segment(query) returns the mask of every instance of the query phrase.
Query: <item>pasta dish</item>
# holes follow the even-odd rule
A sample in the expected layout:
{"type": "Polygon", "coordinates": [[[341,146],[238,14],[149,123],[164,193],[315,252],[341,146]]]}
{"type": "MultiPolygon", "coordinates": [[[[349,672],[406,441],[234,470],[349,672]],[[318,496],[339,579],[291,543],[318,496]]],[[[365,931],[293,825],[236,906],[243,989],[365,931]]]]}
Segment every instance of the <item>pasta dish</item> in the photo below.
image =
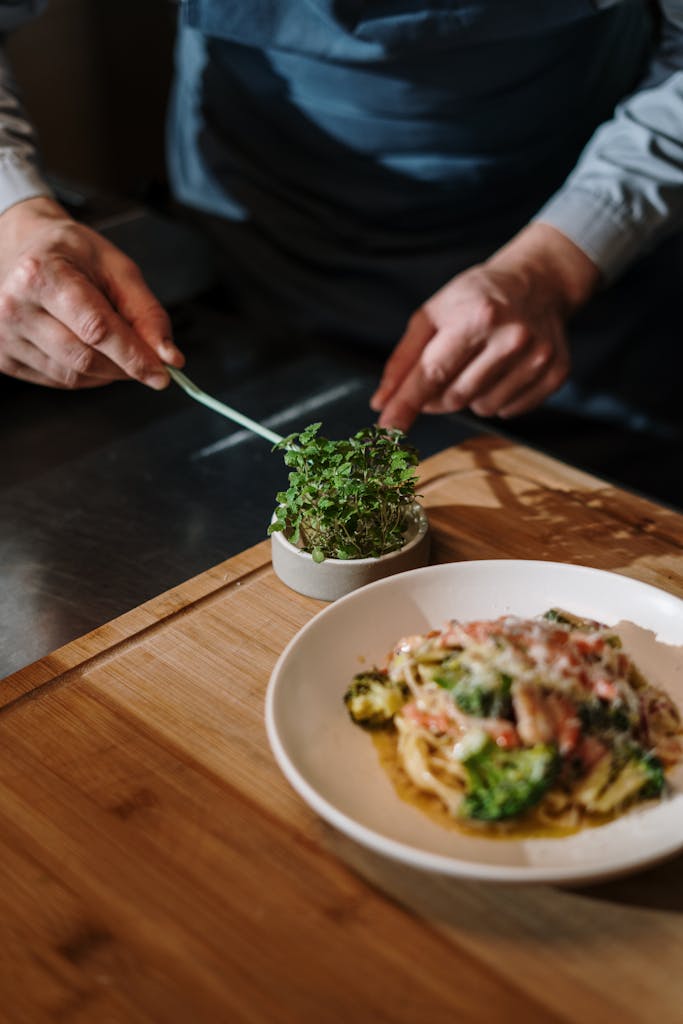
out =
{"type": "Polygon", "coordinates": [[[623,649],[619,637],[606,626],[555,609],[534,620],[508,615],[491,621],[449,622],[440,630],[401,639],[390,654],[385,668],[357,674],[343,697],[353,722],[367,728],[390,730],[395,739],[395,753],[402,772],[416,789],[439,801],[454,821],[495,832],[519,828],[565,833],[583,825],[608,820],[636,802],[663,796],[666,788],[665,770],[683,759],[683,730],[678,709],[666,693],[648,683],[623,649]]]}

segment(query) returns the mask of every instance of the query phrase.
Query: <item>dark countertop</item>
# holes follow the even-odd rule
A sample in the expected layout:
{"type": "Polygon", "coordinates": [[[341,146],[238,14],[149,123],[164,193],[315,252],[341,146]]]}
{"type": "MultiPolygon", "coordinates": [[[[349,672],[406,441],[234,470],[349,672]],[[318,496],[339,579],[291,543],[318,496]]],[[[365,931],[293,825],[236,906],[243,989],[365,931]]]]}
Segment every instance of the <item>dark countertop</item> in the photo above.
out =
{"type": "MultiPolygon", "coordinates": [[[[286,481],[286,468],[268,444],[193,402],[175,385],[160,393],[130,382],[92,391],[68,392],[35,387],[0,375],[0,678],[265,537],[276,493],[286,481]]],[[[95,225],[136,260],[161,301],[173,308],[175,336],[188,357],[187,372],[201,387],[283,435],[322,419],[325,435],[344,438],[374,420],[367,403],[381,371],[382,358],[317,344],[315,349],[270,343],[218,303],[204,243],[183,225],[136,210],[95,225]]],[[[510,435],[624,486],[683,509],[679,445],[657,445],[608,427],[541,413],[507,425],[510,435]]],[[[482,424],[466,416],[420,417],[409,437],[423,457],[482,431],[482,424]]]]}
{"type": "MultiPolygon", "coordinates": [[[[286,481],[286,467],[270,445],[193,402],[177,386],[158,393],[132,382],[84,392],[51,391],[0,377],[3,436],[0,469],[0,678],[265,537],[276,493],[286,481]]],[[[367,402],[377,381],[381,361],[323,348],[293,354],[270,348],[230,314],[196,300],[176,311],[176,336],[188,357],[187,371],[199,386],[284,435],[321,419],[327,436],[346,437],[374,420],[367,402]]],[[[423,457],[474,434],[475,430],[457,417],[423,418],[410,436],[423,457]]]]}

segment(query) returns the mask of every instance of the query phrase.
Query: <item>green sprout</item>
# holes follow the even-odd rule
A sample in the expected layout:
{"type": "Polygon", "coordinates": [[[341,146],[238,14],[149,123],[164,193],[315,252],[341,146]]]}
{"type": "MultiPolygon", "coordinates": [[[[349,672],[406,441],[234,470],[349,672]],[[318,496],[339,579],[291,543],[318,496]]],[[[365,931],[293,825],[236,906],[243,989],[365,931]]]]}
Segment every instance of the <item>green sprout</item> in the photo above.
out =
{"type": "Polygon", "coordinates": [[[285,464],[290,468],[288,489],[277,494],[278,506],[268,532],[282,531],[287,540],[310,554],[315,562],[322,562],[325,558],[346,559],[377,557],[400,548],[403,544],[408,512],[415,499],[417,450],[402,443],[404,435],[399,430],[374,427],[363,429],[347,440],[331,440],[319,435],[320,423],[314,423],[298,434],[291,434],[276,445],[273,450],[283,450],[285,464]]]}

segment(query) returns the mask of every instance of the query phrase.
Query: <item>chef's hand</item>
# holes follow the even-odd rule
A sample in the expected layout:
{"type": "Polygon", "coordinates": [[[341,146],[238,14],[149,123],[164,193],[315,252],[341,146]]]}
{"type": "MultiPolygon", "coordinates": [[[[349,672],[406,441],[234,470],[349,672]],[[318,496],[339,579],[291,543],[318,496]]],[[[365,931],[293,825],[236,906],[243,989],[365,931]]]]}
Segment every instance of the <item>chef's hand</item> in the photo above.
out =
{"type": "Polygon", "coordinates": [[[534,222],[486,262],[457,275],[415,313],[386,365],[371,407],[380,412],[379,425],[407,430],[420,412],[455,412],[468,408],[481,416],[511,417],[531,410],[563,384],[569,372],[570,360],[565,331],[565,320],[588,299],[599,283],[600,272],[594,263],[564,235],[549,225],[534,222]]]}
{"type": "Polygon", "coordinates": [[[69,389],[99,386],[114,380],[132,378],[158,390],[168,385],[169,377],[162,364],[183,365],[183,356],[173,343],[169,318],[147,286],[135,264],[112,244],[92,230],[72,220],[59,204],[45,196],[20,202],[0,215],[0,372],[39,384],[69,389]]]}

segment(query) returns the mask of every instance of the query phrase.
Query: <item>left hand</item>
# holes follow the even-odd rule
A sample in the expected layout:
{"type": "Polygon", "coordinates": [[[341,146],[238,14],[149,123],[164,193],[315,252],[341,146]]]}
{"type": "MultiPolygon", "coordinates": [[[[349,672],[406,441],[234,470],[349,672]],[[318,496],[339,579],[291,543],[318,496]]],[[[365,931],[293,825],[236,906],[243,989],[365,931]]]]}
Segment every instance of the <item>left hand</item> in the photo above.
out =
{"type": "Polygon", "coordinates": [[[406,331],[386,364],[379,387],[371,401],[372,408],[380,412],[379,425],[407,430],[420,412],[455,412],[468,408],[479,415],[509,417],[531,410],[563,384],[569,372],[570,360],[565,331],[566,318],[590,297],[599,281],[599,269],[574,243],[549,225],[535,222],[489,260],[456,276],[412,315],[406,331]]]}

